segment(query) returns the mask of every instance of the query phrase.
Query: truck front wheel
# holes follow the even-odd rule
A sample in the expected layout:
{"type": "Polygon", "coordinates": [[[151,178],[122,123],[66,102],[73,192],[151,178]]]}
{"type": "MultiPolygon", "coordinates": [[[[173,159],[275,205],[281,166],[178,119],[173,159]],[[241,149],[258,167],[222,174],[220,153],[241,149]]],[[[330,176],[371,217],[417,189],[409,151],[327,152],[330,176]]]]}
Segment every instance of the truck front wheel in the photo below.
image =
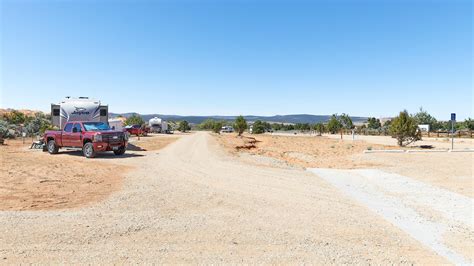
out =
{"type": "Polygon", "coordinates": [[[87,142],[89,143],[84,144],[83,149],[83,153],[86,158],[94,158],[96,154],[96,153],[94,149],[93,144],[91,142],[87,142]]]}
{"type": "Polygon", "coordinates": [[[47,144],[47,149],[50,154],[57,154],[59,149],[59,148],[56,144],[54,140],[49,140],[47,144]]]}
{"type": "Polygon", "coordinates": [[[125,146],[120,147],[118,150],[115,150],[113,151],[115,155],[119,156],[124,154],[126,150],[125,146]]]}

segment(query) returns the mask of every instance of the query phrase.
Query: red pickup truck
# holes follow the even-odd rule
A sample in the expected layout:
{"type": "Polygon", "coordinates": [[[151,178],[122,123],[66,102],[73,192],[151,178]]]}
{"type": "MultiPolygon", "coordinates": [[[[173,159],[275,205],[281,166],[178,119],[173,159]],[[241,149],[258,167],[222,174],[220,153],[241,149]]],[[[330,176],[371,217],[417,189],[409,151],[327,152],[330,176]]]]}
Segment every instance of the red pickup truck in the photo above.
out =
{"type": "Polygon", "coordinates": [[[121,131],[117,131],[111,130],[107,123],[100,122],[77,122],[68,122],[62,131],[46,131],[44,135],[44,142],[49,153],[54,154],[58,153],[59,148],[68,147],[81,148],[85,157],[90,158],[95,157],[97,152],[108,151],[113,151],[115,155],[123,155],[126,150],[128,139],[128,133],[121,131]]]}
{"type": "Polygon", "coordinates": [[[135,125],[130,125],[125,127],[125,129],[130,135],[143,136],[147,136],[149,130],[144,126],[138,125],[139,124],[135,125]]]}

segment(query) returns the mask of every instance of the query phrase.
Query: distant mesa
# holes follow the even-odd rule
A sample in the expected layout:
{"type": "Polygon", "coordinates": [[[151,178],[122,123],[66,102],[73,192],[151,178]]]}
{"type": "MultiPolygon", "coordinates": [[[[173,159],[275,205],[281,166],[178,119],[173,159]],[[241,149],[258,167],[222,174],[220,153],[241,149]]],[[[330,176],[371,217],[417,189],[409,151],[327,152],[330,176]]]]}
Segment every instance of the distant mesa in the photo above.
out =
{"type": "MultiPolygon", "coordinates": [[[[268,122],[279,123],[289,123],[293,124],[300,123],[310,123],[312,124],[320,122],[325,122],[329,120],[331,116],[329,115],[321,115],[299,114],[292,114],[290,115],[260,116],[250,115],[243,116],[248,121],[254,121],[259,120],[268,122]]],[[[150,119],[155,117],[159,117],[169,121],[178,120],[185,120],[189,122],[189,123],[198,124],[208,119],[219,120],[228,120],[226,121],[235,120],[236,116],[183,116],[175,115],[153,114],[124,113],[123,113],[109,113],[109,115],[112,119],[118,116],[128,117],[134,115],[140,115],[146,122],[150,119]]],[[[366,117],[351,117],[354,123],[361,122],[366,122],[368,118],[366,117]]]]}
{"type": "MultiPolygon", "coordinates": [[[[254,121],[259,120],[274,123],[289,123],[293,124],[300,123],[308,123],[312,124],[320,122],[326,122],[330,119],[331,115],[321,115],[299,114],[293,114],[289,115],[262,116],[250,115],[243,116],[248,121],[254,121]]],[[[176,115],[154,114],[142,114],[131,112],[129,113],[109,113],[109,118],[116,118],[120,116],[127,118],[133,115],[139,115],[146,121],[155,117],[159,117],[165,120],[172,121],[186,120],[190,123],[197,124],[201,123],[207,119],[222,120],[230,121],[235,120],[236,116],[221,116],[217,115],[213,116],[184,116],[176,115]]],[[[28,116],[33,116],[37,113],[43,113],[40,111],[25,109],[13,109],[9,108],[5,109],[0,109],[0,116],[1,116],[14,110],[18,111],[28,116]]],[[[359,117],[355,116],[351,117],[354,123],[366,122],[368,118],[366,117],[359,117]]],[[[49,115],[49,112],[45,113],[49,115]]]]}

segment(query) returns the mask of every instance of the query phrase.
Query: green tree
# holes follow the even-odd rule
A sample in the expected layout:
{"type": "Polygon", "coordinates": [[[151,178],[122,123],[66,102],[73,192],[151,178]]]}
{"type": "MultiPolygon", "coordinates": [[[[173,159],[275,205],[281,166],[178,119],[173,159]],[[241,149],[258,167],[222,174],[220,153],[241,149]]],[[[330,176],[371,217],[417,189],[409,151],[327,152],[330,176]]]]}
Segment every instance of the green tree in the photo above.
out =
{"type": "Polygon", "coordinates": [[[253,123],[252,130],[252,134],[260,134],[264,133],[266,129],[264,123],[262,121],[258,120],[257,120],[253,123]]]}
{"type": "Polygon", "coordinates": [[[368,123],[367,127],[370,129],[380,129],[382,126],[380,120],[375,118],[376,117],[370,117],[372,118],[368,118],[368,123]]]}
{"type": "Polygon", "coordinates": [[[325,129],[325,125],[324,124],[320,122],[321,123],[316,123],[313,128],[316,132],[317,131],[319,136],[320,136],[324,133],[325,129]]]}
{"type": "Polygon", "coordinates": [[[241,115],[236,118],[234,125],[235,130],[237,131],[239,136],[247,129],[247,123],[243,116],[241,115]]]}
{"type": "Polygon", "coordinates": [[[339,117],[339,119],[343,128],[346,129],[352,129],[353,127],[353,122],[349,115],[344,113],[339,117]]]}
{"type": "Polygon", "coordinates": [[[312,128],[311,127],[309,123],[296,123],[298,124],[294,124],[296,125],[294,126],[296,130],[304,131],[308,131],[312,128]]]}
{"type": "Polygon", "coordinates": [[[343,125],[342,124],[339,120],[337,116],[337,114],[333,114],[328,122],[327,126],[327,130],[332,134],[334,134],[338,132],[342,129],[343,125]]]}
{"type": "Polygon", "coordinates": [[[215,134],[216,133],[220,134],[220,132],[223,126],[224,126],[224,122],[222,121],[214,121],[212,126],[212,130],[215,134]]]}
{"type": "Polygon", "coordinates": [[[178,126],[178,130],[184,133],[185,132],[191,129],[188,122],[184,120],[182,121],[180,121],[178,126]]]}
{"type": "Polygon", "coordinates": [[[474,130],[474,119],[468,118],[466,120],[465,118],[464,124],[463,122],[465,128],[470,130],[474,130]]]}
{"type": "Polygon", "coordinates": [[[206,119],[206,120],[199,124],[198,127],[199,129],[204,130],[213,130],[214,126],[216,121],[215,121],[212,119],[206,119]]]}
{"type": "Polygon", "coordinates": [[[418,126],[416,120],[408,114],[409,113],[405,110],[401,112],[398,116],[392,120],[390,127],[390,133],[392,137],[396,138],[399,146],[405,146],[416,141],[421,140],[421,133],[418,129],[418,126]]]}
{"type": "Polygon", "coordinates": [[[419,111],[415,114],[413,116],[417,125],[426,124],[430,126],[430,130],[437,130],[439,124],[438,124],[436,119],[432,116],[425,110],[424,111],[422,107],[420,107],[419,111]]]}
{"type": "Polygon", "coordinates": [[[281,123],[282,124],[278,123],[273,123],[272,125],[271,123],[271,128],[275,131],[279,131],[283,129],[284,127],[285,126],[281,123]]]}
{"type": "Polygon", "coordinates": [[[145,122],[142,117],[136,114],[133,114],[133,115],[127,118],[124,123],[126,125],[141,125],[145,124],[145,122]]]}

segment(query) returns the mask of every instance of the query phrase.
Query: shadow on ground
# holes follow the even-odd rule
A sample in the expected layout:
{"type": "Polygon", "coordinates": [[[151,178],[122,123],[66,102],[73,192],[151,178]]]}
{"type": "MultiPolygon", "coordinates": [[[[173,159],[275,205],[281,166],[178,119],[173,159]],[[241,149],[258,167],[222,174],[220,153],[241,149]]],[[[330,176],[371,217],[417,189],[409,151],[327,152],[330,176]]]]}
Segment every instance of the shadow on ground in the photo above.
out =
{"type": "MultiPolygon", "coordinates": [[[[126,153],[122,155],[116,155],[112,152],[100,152],[96,154],[96,158],[105,159],[119,159],[135,157],[141,157],[146,155],[131,153],[126,153]]],[[[84,157],[82,151],[78,150],[64,150],[66,151],[61,151],[57,154],[65,154],[73,156],[77,156],[84,157]]]]}

